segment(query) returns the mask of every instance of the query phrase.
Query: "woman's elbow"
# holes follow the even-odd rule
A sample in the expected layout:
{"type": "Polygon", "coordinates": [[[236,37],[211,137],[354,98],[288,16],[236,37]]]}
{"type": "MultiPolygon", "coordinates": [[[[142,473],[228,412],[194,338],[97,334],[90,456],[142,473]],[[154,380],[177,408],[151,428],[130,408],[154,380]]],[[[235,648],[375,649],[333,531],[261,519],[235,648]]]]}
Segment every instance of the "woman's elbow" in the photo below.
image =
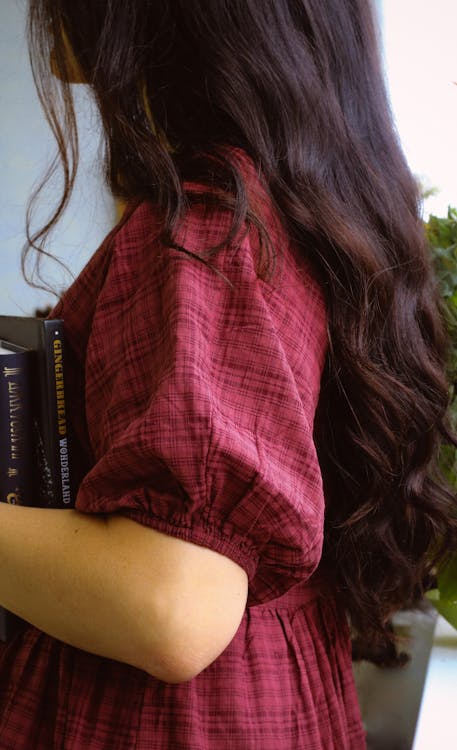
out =
{"type": "Polygon", "coordinates": [[[143,667],[149,674],[162,681],[173,684],[177,684],[187,682],[193,679],[213,663],[226,650],[238,631],[244,612],[244,607],[240,606],[236,611],[227,612],[225,621],[214,622],[211,618],[203,617],[180,618],[179,624],[173,626],[168,619],[168,627],[162,631],[163,635],[159,641],[155,637],[149,647],[144,650],[146,656],[143,667]]]}
{"type": "Polygon", "coordinates": [[[225,647],[218,653],[214,648],[205,650],[205,653],[196,654],[190,643],[182,644],[177,644],[172,647],[163,648],[161,653],[159,654],[154,650],[151,655],[143,655],[142,664],[142,668],[150,675],[164,682],[172,684],[178,684],[187,682],[195,678],[220,656],[225,647]]]}

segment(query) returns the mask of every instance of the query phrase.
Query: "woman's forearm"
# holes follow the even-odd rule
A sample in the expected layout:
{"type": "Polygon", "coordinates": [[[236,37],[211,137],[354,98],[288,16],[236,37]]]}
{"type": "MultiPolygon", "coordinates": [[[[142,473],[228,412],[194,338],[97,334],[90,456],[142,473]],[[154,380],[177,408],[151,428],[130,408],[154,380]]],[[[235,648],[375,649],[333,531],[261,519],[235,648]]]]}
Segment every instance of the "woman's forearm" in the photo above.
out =
{"type": "Polygon", "coordinates": [[[166,682],[181,682],[192,678],[214,660],[226,647],[236,633],[246,606],[248,583],[245,571],[230,559],[210,549],[167,535],[118,515],[104,517],[80,513],[74,510],[55,510],[15,506],[0,503],[0,604],[50,635],[83,650],[133,665],[166,682]]]}
{"type": "Polygon", "coordinates": [[[72,510],[54,510],[13,506],[0,503],[0,604],[49,634],[72,645],[96,654],[119,660],[149,671],[164,679],[168,676],[161,661],[160,629],[165,625],[166,616],[160,610],[160,601],[154,616],[154,599],[151,595],[151,579],[147,580],[149,590],[143,590],[141,581],[149,578],[135,568],[137,557],[129,553],[129,540],[125,539],[123,525],[114,524],[103,517],[86,515],[72,510]],[[156,654],[151,656],[151,640],[154,627],[156,654]],[[143,615],[147,623],[140,621],[143,615]],[[144,599],[137,601],[144,593],[144,599]]]}

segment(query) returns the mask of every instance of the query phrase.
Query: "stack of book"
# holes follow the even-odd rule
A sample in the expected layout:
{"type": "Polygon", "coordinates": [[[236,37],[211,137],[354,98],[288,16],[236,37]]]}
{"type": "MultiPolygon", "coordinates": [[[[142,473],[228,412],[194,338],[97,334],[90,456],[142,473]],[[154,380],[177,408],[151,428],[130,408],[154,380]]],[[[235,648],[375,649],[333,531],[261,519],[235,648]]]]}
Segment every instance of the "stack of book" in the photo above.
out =
{"type": "MultiPolygon", "coordinates": [[[[74,504],[71,486],[64,372],[64,321],[0,315],[0,501],[16,504],[52,508],[71,508],[74,504]]],[[[18,629],[19,619],[0,607],[0,640],[7,640],[18,629]]]]}

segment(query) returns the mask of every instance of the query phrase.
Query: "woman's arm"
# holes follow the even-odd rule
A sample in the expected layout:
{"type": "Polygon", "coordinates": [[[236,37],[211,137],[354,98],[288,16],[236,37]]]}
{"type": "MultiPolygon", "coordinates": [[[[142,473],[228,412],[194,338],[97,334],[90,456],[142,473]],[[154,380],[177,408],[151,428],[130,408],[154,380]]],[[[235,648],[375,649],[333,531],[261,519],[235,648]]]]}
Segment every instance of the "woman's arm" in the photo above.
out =
{"type": "Polygon", "coordinates": [[[53,510],[0,504],[0,604],[52,636],[83,650],[133,665],[162,680],[175,683],[189,680],[212,662],[228,645],[237,631],[245,608],[247,596],[247,577],[245,571],[230,559],[211,550],[161,533],[120,516],[94,516],[71,510],[53,510]]]}

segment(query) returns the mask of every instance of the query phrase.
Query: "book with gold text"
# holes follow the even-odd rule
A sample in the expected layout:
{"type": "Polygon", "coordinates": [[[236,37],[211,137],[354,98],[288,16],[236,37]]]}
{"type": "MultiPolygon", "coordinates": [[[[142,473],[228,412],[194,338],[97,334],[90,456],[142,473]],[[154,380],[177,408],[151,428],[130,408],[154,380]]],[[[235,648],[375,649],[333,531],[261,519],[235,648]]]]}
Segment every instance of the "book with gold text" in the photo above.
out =
{"type": "MultiPolygon", "coordinates": [[[[71,483],[64,370],[65,354],[63,321],[28,317],[0,316],[0,501],[14,504],[53,508],[70,508],[75,504],[71,483]]],[[[0,607],[0,640],[9,640],[23,622],[13,614],[0,607]]]]}

